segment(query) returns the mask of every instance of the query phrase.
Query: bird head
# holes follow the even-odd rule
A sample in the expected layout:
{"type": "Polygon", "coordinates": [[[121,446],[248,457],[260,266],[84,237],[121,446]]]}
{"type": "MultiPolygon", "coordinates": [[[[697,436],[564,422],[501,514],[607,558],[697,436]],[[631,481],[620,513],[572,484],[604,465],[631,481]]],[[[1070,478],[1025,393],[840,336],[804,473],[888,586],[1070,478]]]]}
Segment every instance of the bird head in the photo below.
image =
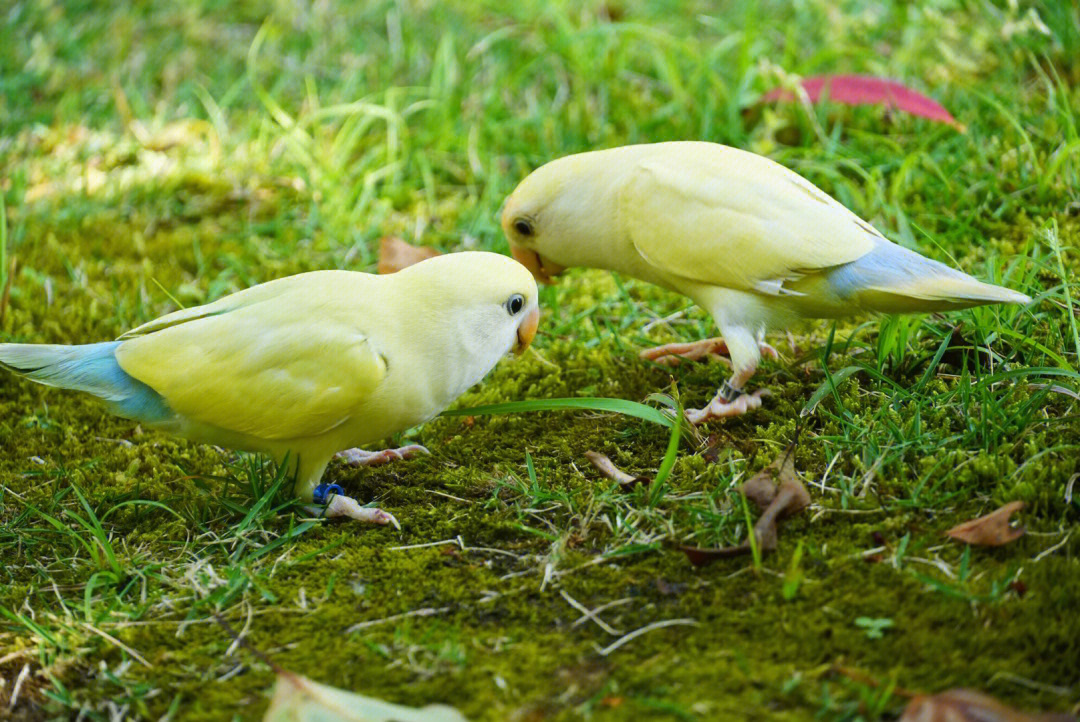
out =
{"type": "Polygon", "coordinates": [[[504,202],[499,220],[510,246],[512,256],[528,269],[540,283],[551,284],[553,278],[572,266],[608,267],[601,255],[615,229],[611,173],[598,166],[593,153],[584,153],[555,160],[535,170],[524,179],[504,202]]]}
{"type": "Polygon", "coordinates": [[[522,265],[500,254],[485,252],[460,252],[430,258],[382,278],[391,279],[408,286],[411,307],[428,309],[438,315],[430,317],[449,331],[453,331],[458,343],[473,346],[478,354],[485,356],[490,352],[500,356],[512,350],[520,356],[531,343],[537,330],[539,319],[538,292],[536,282],[522,265]]]}

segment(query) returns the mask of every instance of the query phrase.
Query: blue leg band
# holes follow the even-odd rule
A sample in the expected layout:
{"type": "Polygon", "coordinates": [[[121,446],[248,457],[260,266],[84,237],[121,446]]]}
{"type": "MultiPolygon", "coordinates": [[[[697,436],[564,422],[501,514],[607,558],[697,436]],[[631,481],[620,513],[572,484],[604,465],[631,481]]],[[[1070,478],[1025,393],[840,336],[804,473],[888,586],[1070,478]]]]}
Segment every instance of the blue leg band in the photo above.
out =
{"type": "Polygon", "coordinates": [[[317,485],[313,492],[313,499],[314,503],[322,505],[327,503],[328,499],[331,494],[338,495],[343,495],[343,488],[336,484],[324,484],[317,485]]]}

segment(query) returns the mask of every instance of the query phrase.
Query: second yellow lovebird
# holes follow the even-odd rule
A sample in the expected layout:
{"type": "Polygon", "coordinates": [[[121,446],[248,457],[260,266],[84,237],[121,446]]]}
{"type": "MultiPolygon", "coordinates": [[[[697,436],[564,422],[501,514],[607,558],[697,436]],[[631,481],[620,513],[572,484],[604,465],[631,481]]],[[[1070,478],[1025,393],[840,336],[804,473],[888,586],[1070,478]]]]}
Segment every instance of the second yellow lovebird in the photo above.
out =
{"type": "Polygon", "coordinates": [[[86,392],[102,399],[114,414],[200,442],[268,454],[281,464],[288,459],[296,472],[299,497],[326,505],[326,516],[345,516],[368,522],[397,524],[392,515],[380,509],[363,507],[335,485],[320,483],[328,463],[337,453],[348,462],[374,464],[426,450],[417,446],[373,452],[352,448],[376,442],[433,418],[480,380],[511,350],[523,351],[535,336],[539,315],[536,284],[527,269],[508,257],[481,251],[438,256],[387,276],[345,271],[319,271],[283,278],[240,291],[209,304],[174,312],[126,333],[116,341],[83,345],[0,344],[0,366],[38,383],[86,392]]]}
{"type": "Polygon", "coordinates": [[[704,142],[671,142],[621,147],[572,155],[548,163],[527,176],[506,200],[500,219],[514,255],[543,283],[570,266],[602,267],[682,293],[711,314],[723,337],[690,344],[672,344],[643,352],[641,356],[663,362],[727,352],[734,372],[707,407],[686,412],[691,423],[741,414],[760,405],[764,391],[745,391],[763,353],[777,355],[762,339],[766,330],[784,328],[798,319],[839,317],[866,311],[891,313],[944,311],[991,303],[1028,303],[1031,299],[1022,293],[985,283],[889,241],[880,232],[801,176],[765,157],[726,146],[704,142]]]}

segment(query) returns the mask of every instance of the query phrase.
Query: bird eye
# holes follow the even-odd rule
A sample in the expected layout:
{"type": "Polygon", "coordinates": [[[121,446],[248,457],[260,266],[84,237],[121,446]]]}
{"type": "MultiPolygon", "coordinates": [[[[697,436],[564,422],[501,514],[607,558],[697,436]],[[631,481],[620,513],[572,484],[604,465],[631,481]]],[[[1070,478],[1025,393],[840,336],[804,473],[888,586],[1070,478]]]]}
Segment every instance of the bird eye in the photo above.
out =
{"type": "Polygon", "coordinates": [[[532,235],[534,231],[532,223],[528,220],[523,218],[520,218],[514,221],[513,226],[514,229],[519,235],[527,237],[532,235]]]}
{"type": "Polygon", "coordinates": [[[524,297],[520,294],[513,294],[507,301],[505,305],[507,310],[511,316],[517,315],[522,309],[525,303],[524,297]]]}

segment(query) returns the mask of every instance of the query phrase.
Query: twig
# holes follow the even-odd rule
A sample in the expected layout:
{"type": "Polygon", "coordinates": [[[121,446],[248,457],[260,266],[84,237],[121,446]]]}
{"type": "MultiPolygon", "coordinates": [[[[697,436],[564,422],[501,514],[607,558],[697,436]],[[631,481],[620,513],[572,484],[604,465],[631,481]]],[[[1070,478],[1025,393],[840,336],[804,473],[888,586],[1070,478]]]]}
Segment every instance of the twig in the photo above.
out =
{"type": "Polygon", "coordinates": [[[997,672],[989,679],[988,684],[1000,679],[1007,681],[1032,689],[1051,693],[1056,695],[1063,696],[1070,694],[1072,688],[1059,686],[1050,685],[1016,675],[1009,672],[997,672]]]}
{"type": "MultiPolygon", "coordinates": [[[[828,670],[856,682],[876,688],[880,687],[882,684],[879,680],[864,672],[843,666],[834,664],[828,670]]],[[[922,695],[922,693],[896,686],[889,689],[890,693],[903,697],[909,698],[922,695]]]]}
{"type": "Polygon", "coordinates": [[[0,666],[19,658],[20,657],[31,656],[35,653],[29,649],[21,649],[7,654],[0,658],[0,666]]]}
{"type": "Polygon", "coordinates": [[[215,612],[213,618],[225,631],[228,635],[232,637],[235,643],[245,648],[255,656],[266,664],[276,673],[280,675],[286,675],[293,679],[295,676],[285,670],[275,663],[264,653],[238,634],[221,615],[215,612]]]}
{"type": "Polygon", "coordinates": [[[349,627],[344,632],[351,633],[358,630],[402,619],[414,617],[427,617],[445,613],[451,611],[452,607],[447,606],[438,608],[422,608],[394,615],[379,619],[360,622],[349,627]]]}
{"type": "Polygon", "coordinates": [[[428,489],[424,492],[440,496],[463,503],[472,505],[474,502],[466,499],[442,492],[428,489]]]}
{"type": "Polygon", "coordinates": [[[243,638],[250,628],[253,615],[253,608],[248,604],[248,613],[243,627],[239,633],[235,635],[234,640],[226,650],[225,656],[232,656],[235,652],[237,647],[243,642],[243,638]]]}
{"type": "Polygon", "coordinates": [[[84,623],[84,627],[124,650],[140,663],[148,668],[152,668],[153,665],[143,658],[137,651],[105,632],[88,623],[84,623]]]}
{"type": "Polygon", "coordinates": [[[440,541],[400,546],[388,547],[386,551],[395,551],[406,550],[439,546],[450,544],[456,544],[463,549],[465,548],[460,536],[456,538],[444,540],[440,541]]]}
{"type": "Polygon", "coordinates": [[[623,633],[616,629],[597,616],[599,610],[590,610],[582,604],[576,600],[564,590],[560,590],[561,596],[575,609],[584,615],[574,622],[574,626],[587,620],[592,621],[605,631],[615,636],[623,633]]]}
{"type": "Polygon", "coordinates": [[[608,646],[603,648],[598,648],[597,651],[601,656],[606,656],[620,647],[638,637],[651,631],[671,626],[683,625],[688,626],[699,626],[697,620],[690,618],[680,618],[660,621],[650,624],[628,633],[608,646]]]}
{"type": "Polygon", "coordinates": [[[25,663],[16,680],[9,703],[9,709],[14,709],[21,689],[27,677],[29,676],[30,664],[25,663]]]}
{"type": "Polygon", "coordinates": [[[1033,558],[1033,562],[1038,562],[1066,544],[1071,536],[1072,531],[1070,530],[1061,541],[1046,549],[1041,552],[1033,558]]]}

